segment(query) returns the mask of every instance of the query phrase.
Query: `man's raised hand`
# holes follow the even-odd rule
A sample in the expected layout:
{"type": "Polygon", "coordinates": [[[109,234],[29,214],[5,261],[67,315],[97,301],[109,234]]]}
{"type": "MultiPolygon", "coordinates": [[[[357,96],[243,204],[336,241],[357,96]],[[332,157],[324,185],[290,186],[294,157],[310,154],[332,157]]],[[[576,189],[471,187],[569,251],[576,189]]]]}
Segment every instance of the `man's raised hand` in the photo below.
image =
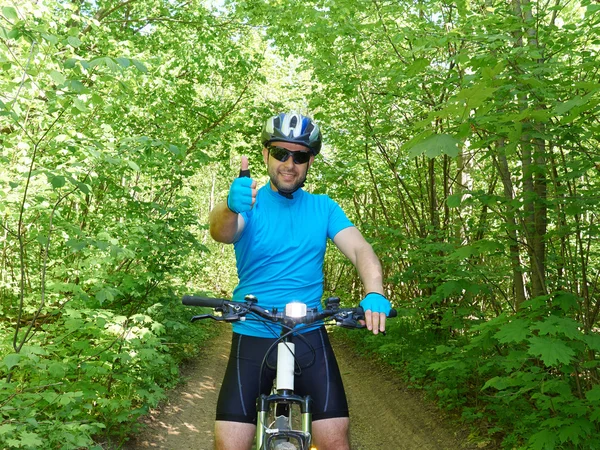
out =
{"type": "Polygon", "coordinates": [[[256,186],[256,182],[250,178],[249,164],[247,156],[241,156],[241,162],[240,175],[232,183],[227,200],[227,207],[233,212],[237,214],[251,210],[256,200],[257,191],[256,186]]]}

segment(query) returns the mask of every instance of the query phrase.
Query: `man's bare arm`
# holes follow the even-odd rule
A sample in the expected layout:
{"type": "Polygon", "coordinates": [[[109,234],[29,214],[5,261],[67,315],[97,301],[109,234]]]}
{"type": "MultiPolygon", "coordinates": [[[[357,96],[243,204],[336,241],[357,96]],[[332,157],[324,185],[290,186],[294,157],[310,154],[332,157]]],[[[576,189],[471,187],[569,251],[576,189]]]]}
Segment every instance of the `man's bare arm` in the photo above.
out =
{"type": "Polygon", "coordinates": [[[363,283],[366,292],[375,292],[380,294],[384,294],[382,278],[382,268],[379,260],[369,243],[364,238],[358,229],[354,227],[349,227],[339,232],[334,238],[334,243],[340,250],[355,266],[363,283]]]}
{"type": "Polygon", "coordinates": [[[218,242],[229,244],[233,243],[242,231],[245,223],[241,215],[233,212],[229,209],[226,202],[222,202],[214,207],[209,216],[209,229],[211,237],[218,242]]]}
{"type": "MultiPolygon", "coordinates": [[[[371,246],[364,238],[358,229],[354,227],[350,227],[341,231],[335,236],[333,241],[340,250],[355,266],[363,283],[366,293],[372,293],[381,294],[383,300],[388,307],[390,303],[385,299],[383,287],[383,279],[382,268],[379,260],[371,246]]],[[[365,308],[365,321],[367,328],[375,334],[385,331],[386,314],[382,313],[374,312],[369,309],[365,308]]]]}

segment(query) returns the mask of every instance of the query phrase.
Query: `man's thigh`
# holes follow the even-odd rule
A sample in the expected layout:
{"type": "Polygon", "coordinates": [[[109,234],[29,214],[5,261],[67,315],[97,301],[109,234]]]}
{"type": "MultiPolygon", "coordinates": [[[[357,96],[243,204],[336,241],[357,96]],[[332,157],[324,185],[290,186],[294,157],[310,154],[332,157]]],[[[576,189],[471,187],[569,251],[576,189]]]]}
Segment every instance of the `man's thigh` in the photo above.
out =
{"type": "Polygon", "coordinates": [[[306,343],[301,339],[297,339],[296,358],[301,370],[301,374],[295,378],[295,393],[301,396],[310,395],[313,401],[312,406],[313,420],[318,421],[333,418],[343,418],[349,415],[347,401],[342,379],[336,359],[325,329],[322,327],[305,335],[306,343]]]}
{"type": "Polygon", "coordinates": [[[349,439],[349,417],[340,417],[338,418],[324,419],[313,422],[312,426],[313,436],[313,444],[320,450],[350,450],[349,439]]]}
{"type": "Polygon", "coordinates": [[[256,426],[252,424],[239,422],[225,421],[215,421],[215,450],[250,450],[254,442],[256,426]]]}

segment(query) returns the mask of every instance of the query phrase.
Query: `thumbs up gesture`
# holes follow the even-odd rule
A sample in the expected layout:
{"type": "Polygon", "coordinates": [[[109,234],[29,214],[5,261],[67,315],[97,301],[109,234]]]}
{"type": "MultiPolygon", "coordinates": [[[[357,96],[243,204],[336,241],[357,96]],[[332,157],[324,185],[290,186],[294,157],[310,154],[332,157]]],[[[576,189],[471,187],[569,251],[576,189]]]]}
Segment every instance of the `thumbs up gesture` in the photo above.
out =
{"type": "Polygon", "coordinates": [[[247,156],[241,156],[241,165],[239,177],[233,181],[230,188],[227,203],[228,208],[233,212],[237,214],[251,210],[256,200],[257,191],[256,186],[256,182],[250,178],[249,164],[247,156]]]}

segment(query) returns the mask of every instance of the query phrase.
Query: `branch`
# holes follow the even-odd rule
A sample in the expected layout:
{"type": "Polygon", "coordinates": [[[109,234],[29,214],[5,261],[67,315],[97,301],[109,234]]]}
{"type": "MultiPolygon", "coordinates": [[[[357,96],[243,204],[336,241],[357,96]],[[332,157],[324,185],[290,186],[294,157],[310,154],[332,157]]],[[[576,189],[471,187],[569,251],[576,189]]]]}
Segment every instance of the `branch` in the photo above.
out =
{"type": "Polygon", "coordinates": [[[139,0],[127,0],[122,3],[118,4],[113,7],[109,9],[100,9],[95,15],[95,19],[99,21],[101,21],[116,11],[131,3],[138,1],[139,0]]]}
{"type": "Polygon", "coordinates": [[[258,66],[249,78],[246,84],[235,101],[233,103],[220,117],[211,124],[202,130],[194,141],[188,149],[188,152],[196,147],[201,138],[211,131],[224,121],[226,117],[228,117],[239,103],[248,89],[258,69],[258,66]]]}

